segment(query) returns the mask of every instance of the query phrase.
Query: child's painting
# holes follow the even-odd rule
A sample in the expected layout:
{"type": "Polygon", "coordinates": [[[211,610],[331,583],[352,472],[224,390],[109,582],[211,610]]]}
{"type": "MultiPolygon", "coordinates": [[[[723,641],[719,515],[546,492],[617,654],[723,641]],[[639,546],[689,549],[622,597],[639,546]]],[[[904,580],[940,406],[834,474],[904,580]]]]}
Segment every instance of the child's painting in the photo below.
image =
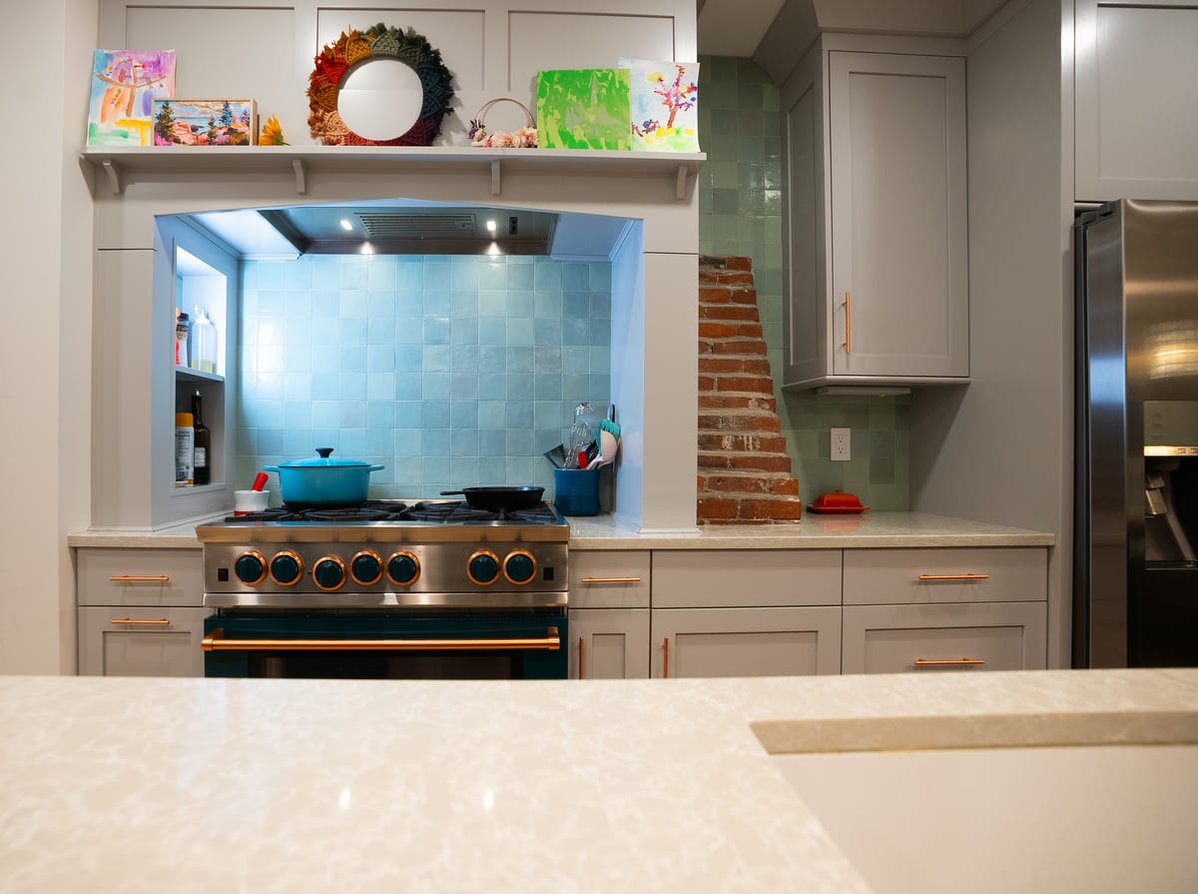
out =
{"type": "Polygon", "coordinates": [[[155,99],[153,105],[153,143],[157,146],[213,146],[251,145],[256,135],[256,104],[254,100],[220,100],[155,99]]]}
{"type": "Polygon", "coordinates": [[[88,126],[87,145],[99,147],[149,146],[152,142],[153,99],[174,96],[176,51],[95,50],[94,55],[88,126]]]}
{"type": "Polygon", "coordinates": [[[625,69],[542,70],[537,77],[537,129],[540,148],[592,149],[597,150],[627,150],[631,148],[631,136],[629,131],[630,99],[629,72],[625,69]]]}
{"type": "Polygon", "coordinates": [[[641,151],[700,152],[698,137],[698,64],[620,59],[620,65],[629,68],[631,87],[631,117],[632,149],[641,151]]]}

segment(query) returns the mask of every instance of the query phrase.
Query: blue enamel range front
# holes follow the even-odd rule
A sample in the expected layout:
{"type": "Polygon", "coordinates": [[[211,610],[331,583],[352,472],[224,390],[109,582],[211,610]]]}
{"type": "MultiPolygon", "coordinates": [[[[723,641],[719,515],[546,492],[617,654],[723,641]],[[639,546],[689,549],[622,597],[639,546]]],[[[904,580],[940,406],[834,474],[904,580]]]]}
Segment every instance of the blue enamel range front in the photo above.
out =
{"type": "Polygon", "coordinates": [[[474,510],[457,501],[376,501],[346,510],[273,510],[197,527],[205,562],[205,605],[215,610],[205,621],[205,672],[206,676],[419,679],[550,679],[567,677],[568,523],[547,503],[528,511],[496,514],[474,510]]]}

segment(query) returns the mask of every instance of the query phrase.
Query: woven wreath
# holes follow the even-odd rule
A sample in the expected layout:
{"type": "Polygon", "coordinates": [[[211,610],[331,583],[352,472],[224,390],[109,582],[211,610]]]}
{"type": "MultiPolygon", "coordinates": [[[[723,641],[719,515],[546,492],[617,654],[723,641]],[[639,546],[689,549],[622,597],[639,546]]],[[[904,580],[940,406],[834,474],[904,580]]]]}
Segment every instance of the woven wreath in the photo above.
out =
{"type": "Polygon", "coordinates": [[[307,93],[310,101],[309,127],[312,136],[325,145],[429,146],[439,133],[443,116],[452,112],[450,105],[453,98],[452,75],[443,63],[440,51],[432,47],[427,39],[410,28],[404,31],[380,23],[363,32],[353,29],[342,33],[334,43],[325,46],[315,59],[307,93]],[[337,97],[343,81],[356,66],[380,57],[399,59],[414,70],[422,85],[422,106],[417,120],[405,134],[389,140],[377,141],[361,137],[346,126],[337,111],[337,97]]]}
{"type": "Polygon", "coordinates": [[[527,106],[517,100],[509,98],[495,98],[484,104],[475,117],[470,121],[469,136],[472,146],[484,148],[537,148],[537,132],[533,115],[527,106]],[[496,103],[513,103],[523,111],[525,118],[525,126],[510,134],[503,131],[488,132],[485,123],[485,115],[496,103]]]}

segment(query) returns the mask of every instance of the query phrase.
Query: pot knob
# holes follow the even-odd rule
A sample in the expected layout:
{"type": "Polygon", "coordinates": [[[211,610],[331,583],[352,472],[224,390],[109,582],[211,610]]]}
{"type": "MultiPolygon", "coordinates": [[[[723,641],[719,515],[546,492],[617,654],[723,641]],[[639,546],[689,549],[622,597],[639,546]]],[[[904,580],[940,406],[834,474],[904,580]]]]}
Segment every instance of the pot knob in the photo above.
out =
{"type": "Polygon", "coordinates": [[[328,459],[334,450],[334,448],[328,447],[323,447],[315,449],[321,459],[328,459]]]}

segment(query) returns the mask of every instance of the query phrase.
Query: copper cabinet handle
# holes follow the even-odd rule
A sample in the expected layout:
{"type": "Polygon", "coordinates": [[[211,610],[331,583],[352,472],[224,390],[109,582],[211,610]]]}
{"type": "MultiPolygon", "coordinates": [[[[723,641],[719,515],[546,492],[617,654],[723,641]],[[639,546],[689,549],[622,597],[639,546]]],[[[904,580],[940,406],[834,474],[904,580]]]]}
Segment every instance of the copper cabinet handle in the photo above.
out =
{"type": "Polygon", "coordinates": [[[223,629],[214,629],[200,641],[204,652],[219,651],[440,651],[559,650],[561,645],[558,629],[549,627],[545,638],[473,639],[467,638],[385,639],[226,639],[223,629]]]}
{"type": "Polygon", "coordinates": [[[663,638],[663,678],[669,679],[669,636],[663,638]]]}
{"type": "Polygon", "coordinates": [[[583,584],[629,584],[642,582],[640,577],[583,577],[579,582],[583,584]]]}
{"type": "Polygon", "coordinates": [[[951,574],[921,574],[917,577],[919,581],[957,581],[988,580],[991,575],[984,573],[971,573],[951,574]]]}
{"type": "Polygon", "coordinates": [[[169,619],[143,619],[121,618],[110,619],[109,623],[116,625],[163,626],[167,626],[171,623],[169,619]]]}
{"type": "Polygon", "coordinates": [[[585,679],[585,674],[584,645],[585,638],[580,635],[578,643],[579,675],[579,679],[585,679]]]}
{"type": "Polygon", "coordinates": [[[951,659],[932,659],[916,658],[912,664],[916,667],[939,667],[962,666],[974,666],[983,665],[987,662],[983,659],[969,658],[951,659]]]}
{"type": "Polygon", "coordinates": [[[851,294],[849,291],[845,291],[845,298],[843,304],[845,311],[845,329],[846,337],[843,344],[846,355],[851,354],[851,304],[850,306],[851,294]]]}
{"type": "Polygon", "coordinates": [[[118,575],[109,577],[109,582],[130,583],[144,582],[149,583],[166,583],[170,581],[169,575],[118,575]]]}

